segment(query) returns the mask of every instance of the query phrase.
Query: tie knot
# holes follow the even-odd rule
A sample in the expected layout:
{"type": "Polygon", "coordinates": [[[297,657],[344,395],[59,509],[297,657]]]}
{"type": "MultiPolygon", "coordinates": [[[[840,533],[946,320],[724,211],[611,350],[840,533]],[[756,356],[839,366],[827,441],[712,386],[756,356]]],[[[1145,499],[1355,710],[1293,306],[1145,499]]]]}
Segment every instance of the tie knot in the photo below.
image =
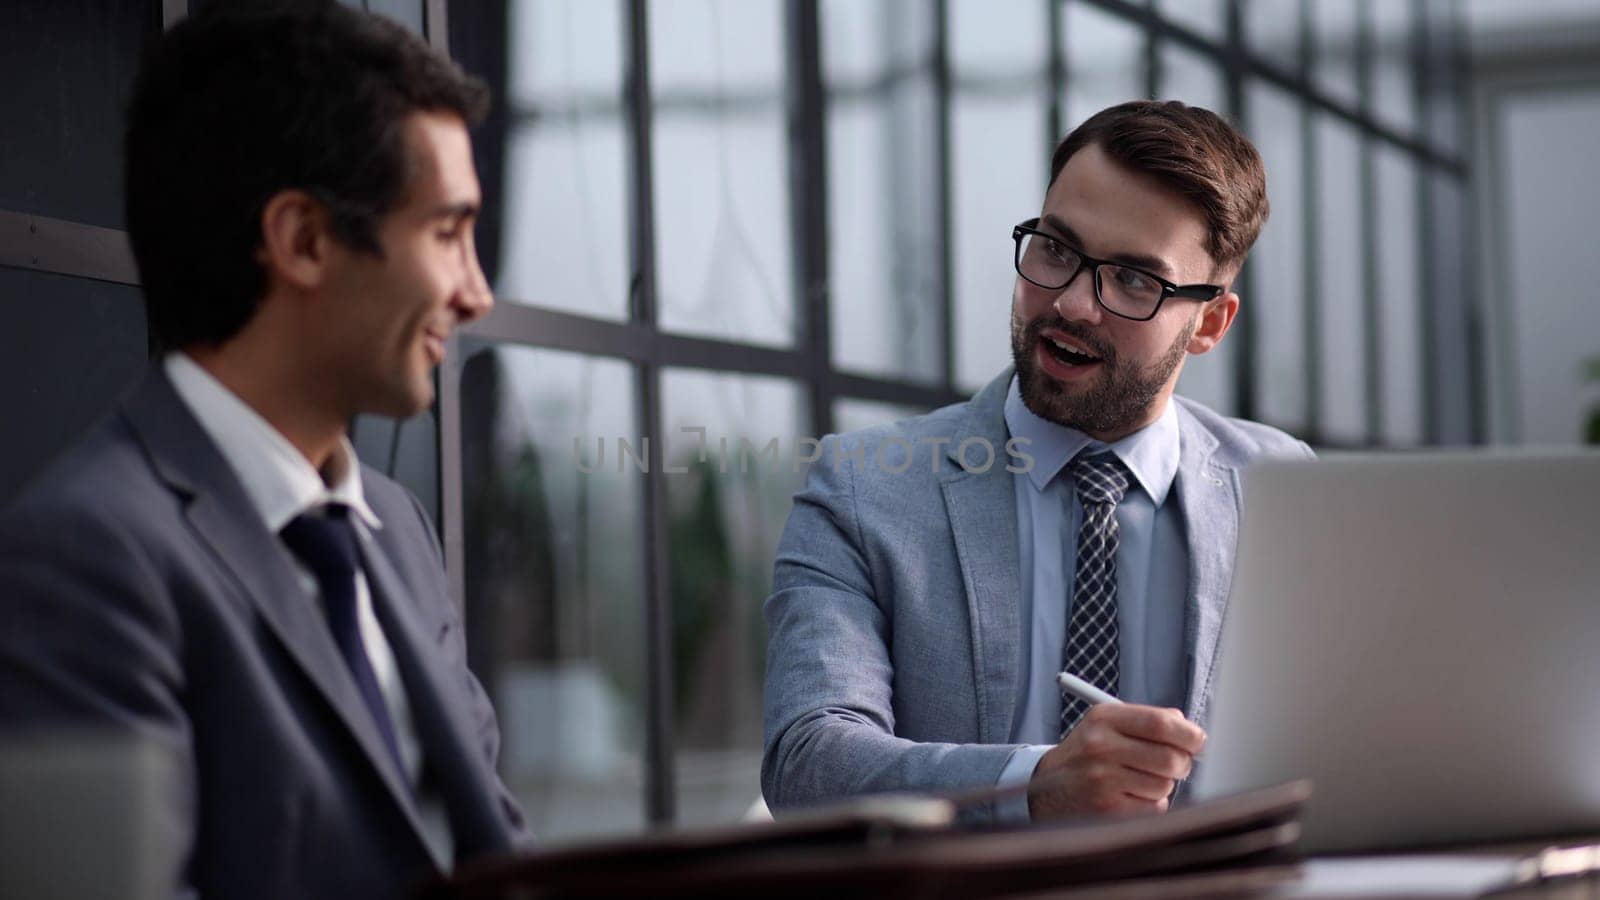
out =
{"type": "Polygon", "coordinates": [[[1076,458],[1070,467],[1080,501],[1085,504],[1118,504],[1123,497],[1130,483],[1128,471],[1122,462],[1111,452],[1103,452],[1092,456],[1076,458]]]}
{"type": "Polygon", "coordinates": [[[296,517],[280,532],[284,542],[309,569],[320,579],[332,576],[353,576],[357,566],[357,555],[354,536],[347,514],[348,508],[341,504],[329,504],[325,509],[325,514],[304,513],[296,517]]]}

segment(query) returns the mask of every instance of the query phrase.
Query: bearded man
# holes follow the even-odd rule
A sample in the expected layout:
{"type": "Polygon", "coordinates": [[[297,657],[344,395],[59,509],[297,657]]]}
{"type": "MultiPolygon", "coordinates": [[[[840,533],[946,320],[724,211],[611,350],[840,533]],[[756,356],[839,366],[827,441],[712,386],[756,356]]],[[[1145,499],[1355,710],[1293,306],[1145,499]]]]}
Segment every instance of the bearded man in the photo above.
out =
{"type": "Polygon", "coordinates": [[[1264,167],[1251,143],[1216,114],[1178,102],[1116,105],[1089,118],[1057,146],[1040,214],[1013,227],[1016,276],[1011,306],[1012,365],[971,400],[908,421],[828,438],[795,503],[777,554],[773,592],[764,605],[770,638],[765,693],[764,797],[774,810],[881,792],[999,788],[993,801],[965,810],[969,820],[1021,821],[1166,809],[1202,750],[1208,693],[1235,555],[1243,468],[1264,456],[1311,456],[1306,444],[1267,426],[1225,417],[1173,393],[1187,357],[1211,351],[1226,336],[1242,302],[1231,287],[1268,214],[1264,167]],[[1092,705],[1057,686],[1064,670],[1125,701],[1092,705]]]}

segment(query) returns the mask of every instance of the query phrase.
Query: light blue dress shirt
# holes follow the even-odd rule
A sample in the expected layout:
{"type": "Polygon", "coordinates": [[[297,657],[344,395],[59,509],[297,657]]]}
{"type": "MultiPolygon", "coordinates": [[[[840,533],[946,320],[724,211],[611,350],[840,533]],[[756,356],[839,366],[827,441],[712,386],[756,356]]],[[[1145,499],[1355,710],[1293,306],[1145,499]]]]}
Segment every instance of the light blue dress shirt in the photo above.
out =
{"type": "MultiPolygon", "coordinates": [[[[1115,513],[1119,528],[1117,562],[1120,698],[1131,703],[1182,708],[1188,687],[1183,645],[1188,574],[1188,551],[1181,511],[1171,489],[1179,466],[1180,438],[1175,410],[1171,401],[1156,422],[1110,445],[1036,416],[1024,404],[1014,377],[1005,404],[1005,417],[1011,437],[1025,439],[1032,465],[1015,474],[1021,577],[1019,679],[1011,741],[1022,744],[1000,775],[1000,786],[1026,783],[1043,754],[1058,741],[1061,700],[1055,677],[1060,670],[1076,566],[1076,535],[1084,515],[1066,465],[1081,452],[1091,455],[1109,449],[1129,468],[1133,481],[1115,513]]],[[[1017,797],[1001,805],[1000,817],[1015,821],[1028,820],[1026,797],[1017,797]]]]}

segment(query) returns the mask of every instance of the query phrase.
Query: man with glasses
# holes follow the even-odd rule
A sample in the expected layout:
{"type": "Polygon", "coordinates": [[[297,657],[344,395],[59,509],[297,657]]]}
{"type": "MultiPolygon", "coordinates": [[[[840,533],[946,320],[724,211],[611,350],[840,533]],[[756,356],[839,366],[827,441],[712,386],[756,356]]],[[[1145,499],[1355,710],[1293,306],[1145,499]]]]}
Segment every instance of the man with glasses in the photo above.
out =
{"type": "Polygon", "coordinates": [[[1082,814],[1164,810],[1203,748],[1208,691],[1235,553],[1242,469],[1264,455],[1310,456],[1308,446],[1270,427],[1225,417],[1173,393],[1187,356],[1211,351],[1227,334],[1242,301],[1230,288],[1267,215],[1265,175],[1256,149],[1220,117],[1184,104],[1139,101],[1106,109],[1081,124],[1056,149],[1041,213],[1013,228],[1012,367],[968,402],[901,423],[828,438],[795,505],[778,552],[773,593],[765,605],[769,631],[763,792],[776,809],[877,792],[999,788],[964,811],[970,819],[1041,820],[1082,814]],[[1064,671],[1125,702],[1093,705],[1057,685],[1064,671]]]}

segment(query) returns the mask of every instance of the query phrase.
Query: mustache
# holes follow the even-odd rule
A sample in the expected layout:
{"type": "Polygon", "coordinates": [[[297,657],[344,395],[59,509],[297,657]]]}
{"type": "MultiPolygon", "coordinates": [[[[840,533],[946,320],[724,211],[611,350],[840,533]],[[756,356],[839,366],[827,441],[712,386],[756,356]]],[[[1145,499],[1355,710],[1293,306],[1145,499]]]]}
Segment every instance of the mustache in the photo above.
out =
{"type": "Polygon", "coordinates": [[[1042,340],[1042,330],[1053,329],[1074,338],[1095,355],[1109,363],[1115,361],[1115,350],[1110,344],[1094,335],[1083,326],[1071,323],[1059,317],[1046,318],[1042,317],[1029,322],[1025,331],[1025,337],[1030,345],[1042,340]]]}

